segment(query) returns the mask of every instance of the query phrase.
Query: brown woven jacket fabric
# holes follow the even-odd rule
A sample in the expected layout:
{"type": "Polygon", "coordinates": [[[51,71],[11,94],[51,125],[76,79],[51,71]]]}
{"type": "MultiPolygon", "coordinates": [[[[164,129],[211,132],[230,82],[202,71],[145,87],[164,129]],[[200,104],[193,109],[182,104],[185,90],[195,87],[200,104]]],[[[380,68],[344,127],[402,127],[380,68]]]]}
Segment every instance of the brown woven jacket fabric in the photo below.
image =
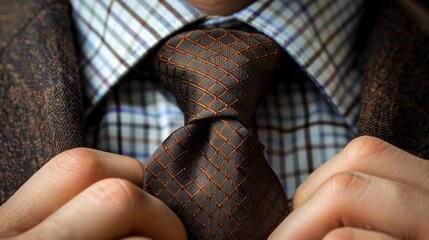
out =
{"type": "Polygon", "coordinates": [[[363,86],[361,111],[358,123],[358,128],[361,135],[369,135],[378,137],[418,156],[429,159],[429,20],[429,14],[416,10],[424,10],[424,6],[410,5],[411,1],[406,1],[389,1],[389,4],[382,4],[378,5],[379,12],[372,26],[367,52],[368,58],[363,86]]]}
{"type": "MultiPolygon", "coordinates": [[[[68,149],[85,145],[80,86],[70,16],[70,7],[66,0],[40,0],[36,1],[14,0],[0,0],[0,202],[4,202],[39,168],[57,154],[68,149]]],[[[365,28],[370,32],[367,44],[367,63],[362,99],[362,110],[357,124],[361,134],[376,136],[424,158],[429,158],[429,46],[429,15],[423,7],[416,7],[413,0],[387,0],[373,11],[374,16],[365,28]]]]}
{"type": "Polygon", "coordinates": [[[85,145],[83,123],[81,97],[74,45],[72,37],[69,12],[70,8],[66,1],[41,1],[1,0],[0,5],[0,199],[2,203],[7,199],[33,174],[50,159],[57,154],[68,149],[85,145]]]}

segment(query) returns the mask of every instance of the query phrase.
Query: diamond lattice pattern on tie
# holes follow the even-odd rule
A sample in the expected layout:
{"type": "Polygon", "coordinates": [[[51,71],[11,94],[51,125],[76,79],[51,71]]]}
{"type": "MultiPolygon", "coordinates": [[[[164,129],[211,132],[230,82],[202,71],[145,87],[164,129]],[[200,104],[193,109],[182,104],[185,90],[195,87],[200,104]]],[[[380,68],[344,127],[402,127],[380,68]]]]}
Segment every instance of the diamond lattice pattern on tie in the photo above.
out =
{"type": "Polygon", "coordinates": [[[152,160],[148,166],[145,178],[145,189],[165,202],[183,220],[190,238],[205,239],[264,239],[281,222],[288,213],[288,202],[280,183],[263,156],[263,147],[249,128],[252,116],[258,104],[273,86],[273,76],[281,65],[284,53],[271,39],[261,34],[222,29],[196,30],[179,34],[171,38],[156,51],[153,62],[154,74],[175,94],[178,103],[185,114],[185,125],[171,134],[154,154],[152,160]]]}

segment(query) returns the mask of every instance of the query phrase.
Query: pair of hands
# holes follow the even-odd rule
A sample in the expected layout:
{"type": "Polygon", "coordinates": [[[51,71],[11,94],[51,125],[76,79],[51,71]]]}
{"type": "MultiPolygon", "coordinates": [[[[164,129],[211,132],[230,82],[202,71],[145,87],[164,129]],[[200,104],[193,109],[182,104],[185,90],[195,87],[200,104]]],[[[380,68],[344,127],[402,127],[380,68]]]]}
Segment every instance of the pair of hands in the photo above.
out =
{"type": "MultiPolygon", "coordinates": [[[[174,213],[160,201],[141,190],[145,168],[134,159],[89,149],[75,149],[62,153],[53,159],[42,168],[28,181],[4,204],[0,208],[0,237],[9,237],[13,239],[141,239],[147,238],[160,239],[187,239],[183,225],[174,213]]],[[[344,150],[313,173],[297,190],[293,203],[294,210],[270,236],[270,240],[287,239],[429,239],[429,229],[426,222],[429,218],[429,162],[411,155],[383,141],[368,137],[361,137],[351,142],[344,150]]]]}

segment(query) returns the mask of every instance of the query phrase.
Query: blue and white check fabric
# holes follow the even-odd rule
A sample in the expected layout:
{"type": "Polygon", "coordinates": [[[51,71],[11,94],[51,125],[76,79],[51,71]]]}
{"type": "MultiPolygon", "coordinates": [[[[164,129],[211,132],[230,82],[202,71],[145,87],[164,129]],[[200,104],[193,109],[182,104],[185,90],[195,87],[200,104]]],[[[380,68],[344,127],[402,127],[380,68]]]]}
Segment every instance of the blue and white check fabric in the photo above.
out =
{"type": "Polygon", "coordinates": [[[230,16],[208,16],[185,1],[171,0],[71,0],[77,36],[77,45],[81,52],[80,67],[82,72],[84,93],[89,103],[87,109],[88,139],[91,147],[130,156],[146,164],[155,150],[170,133],[183,125],[183,114],[177,106],[173,95],[164,89],[150,73],[135,68],[136,64],[144,65],[144,59],[159,42],[184,29],[217,27],[238,28],[253,28],[274,39],[303,69],[307,77],[290,78],[290,73],[283,72],[278,76],[280,83],[257,109],[254,119],[255,130],[260,141],[266,146],[265,153],[268,161],[278,176],[290,199],[297,187],[312,171],[340,151],[357,134],[355,126],[359,111],[362,74],[356,60],[359,56],[353,48],[363,10],[362,0],[257,0],[242,10],[230,16]]]}

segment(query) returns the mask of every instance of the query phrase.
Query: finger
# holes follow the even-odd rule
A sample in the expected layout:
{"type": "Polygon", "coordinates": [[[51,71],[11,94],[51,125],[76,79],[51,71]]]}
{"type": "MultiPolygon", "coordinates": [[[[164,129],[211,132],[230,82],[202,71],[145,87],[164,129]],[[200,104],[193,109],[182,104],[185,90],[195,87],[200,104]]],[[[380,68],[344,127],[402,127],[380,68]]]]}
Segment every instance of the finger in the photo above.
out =
{"type": "Polygon", "coordinates": [[[376,138],[370,137],[359,137],[347,145],[345,149],[330,160],[324,164],[310,175],[297,190],[294,196],[293,203],[293,209],[297,208],[310,198],[319,187],[325,181],[331,176],[344,171],[361,172],[380,177],[394,180],[417,186],[425,189],[429,191],[429,179],[421,176],[426,176],[429,169],[429,162],[414,156],[386,142],[376,138]]]}
{"type": "Polygon", "coordinates": [[[401,240],[383,233],[359,228],[355,228],[345,227],[344,228],[340,228],[333,230],[326,235],[323,239],[324,240],[345,240],[343,239],[352,240],[369,240],[367,239],[376,240],[401,240]]]}
{"type": "Polygon", "coordinates": [[[426,228],[426,223],[429,218],[429,194],[413,186],[360,173],[341,173],[335,175],[325,182],[315,194],[303,205],[292,212],[273,233],[274,239],[320,239],[333,229],[345,226],[352,227],[370,226],[376,231],[387,233],[395,237],[409,239],[429,239],[429,232],[426,228]]]}
{"type": "Polygon", "coordinates": [[[37,224],[80,192],[92,184],[102,179],[114,177],[126,179],[139,186],[142,186],[144,172],[143,167],[137,160],[127,157],[95,150],[79,148],[64,152],[55,157],[44,166],[36,173],[5,203],[0,207],[0,233],[6,235],[5,233],[13,234],[25,231],[29,229],[37,224]]]}
{"type": "Polygon", "coordinates": [[[117,239],[129,236],[142,236],[154,239],[186,239],[186,234],[183,226],[178,218],[164,203],[147,193],[128,181],[121,179],[105,179],[94,184],[71,200],[34,228],[24,233],[21,237],[24,239],[34,238],[34,236],[49,236],[53,239],[63,240],[74,239],[117,239]]]}

